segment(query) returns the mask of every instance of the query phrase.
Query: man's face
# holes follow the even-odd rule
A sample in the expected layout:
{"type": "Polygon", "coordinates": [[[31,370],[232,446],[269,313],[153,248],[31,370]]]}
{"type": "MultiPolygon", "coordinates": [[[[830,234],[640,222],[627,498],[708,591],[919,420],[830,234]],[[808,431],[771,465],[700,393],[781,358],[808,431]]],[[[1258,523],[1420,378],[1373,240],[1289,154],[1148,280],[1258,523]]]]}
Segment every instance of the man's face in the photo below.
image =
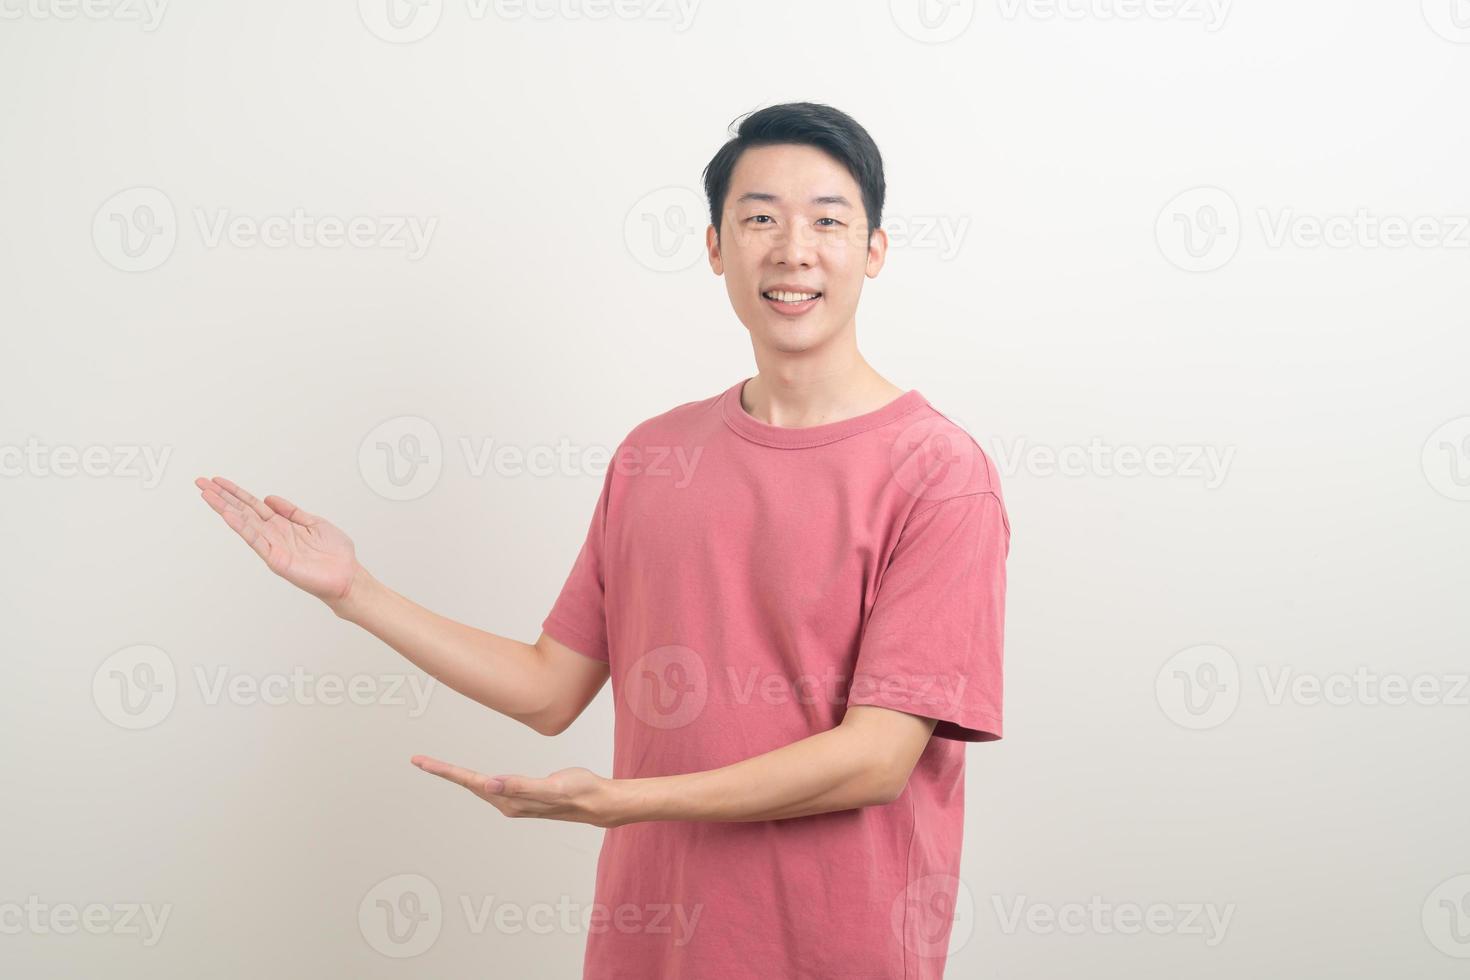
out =
{"type": "Polygon", "coordinates": [[[859,187],[843,164],[812,146],[783,144],[745,150],[734,168],[724,206],[722,228],[717,238],[713,224],[707,231],[707,244],[712,271],[725,277],[733,309],[750,332],[756,348],[796,353],[817,348],[853,324],[864,278],[878,275],[887,247],[886,233],[877,228],[869,245],[867,219],[859,187]],[[818,295],[813,299],[775,298],[772,291],[818,295]]]}

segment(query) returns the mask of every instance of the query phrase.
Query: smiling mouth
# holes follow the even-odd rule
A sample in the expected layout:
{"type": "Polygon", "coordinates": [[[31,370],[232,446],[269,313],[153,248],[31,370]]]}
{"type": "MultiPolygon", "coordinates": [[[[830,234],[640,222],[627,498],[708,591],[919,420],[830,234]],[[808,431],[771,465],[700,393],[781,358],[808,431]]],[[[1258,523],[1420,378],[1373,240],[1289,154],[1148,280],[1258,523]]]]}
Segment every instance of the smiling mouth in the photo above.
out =
{"type": "Polygon", "coordinates": [[[823,295],[820,291],[810,291],[796,292],[780,290],[773,290],[760,293],[768,305],[783,315],[800,315],[813,308],[823,295]]]}

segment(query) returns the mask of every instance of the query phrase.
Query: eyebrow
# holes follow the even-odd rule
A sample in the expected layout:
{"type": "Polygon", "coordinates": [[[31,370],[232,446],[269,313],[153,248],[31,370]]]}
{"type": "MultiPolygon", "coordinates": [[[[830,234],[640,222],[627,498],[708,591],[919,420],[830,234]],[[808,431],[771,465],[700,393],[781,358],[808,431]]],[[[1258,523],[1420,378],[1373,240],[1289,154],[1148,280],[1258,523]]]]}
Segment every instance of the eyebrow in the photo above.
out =
{"type": "MultiPolygon", "coordinates": [[[[736,203],[742,203],[748,201],[754,201],[778,203],[782,200],[779,196],[764,192],[752,192],[741,194],[736,203]]],[[[818,205],[836,205],[851,208],[852,204],[848,199],[841,195],[825,195],[812,198],[810,203],[818,205]]]]}

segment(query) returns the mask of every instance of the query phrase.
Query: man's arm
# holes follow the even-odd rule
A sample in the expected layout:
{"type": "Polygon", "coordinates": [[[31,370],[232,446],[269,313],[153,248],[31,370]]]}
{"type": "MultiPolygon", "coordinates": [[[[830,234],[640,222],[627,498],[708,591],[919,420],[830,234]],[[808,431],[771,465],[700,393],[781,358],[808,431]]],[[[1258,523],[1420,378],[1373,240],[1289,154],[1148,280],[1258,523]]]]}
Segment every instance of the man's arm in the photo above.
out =
{"type": "Polygon", "coordinates": [[[431,676],[468,697],[545,735],[558,735],[584,710],[609,678],[609,664],[580,654],[544,633],[532,645],[463,624],[426,609],[389,588],[359,567],[347,595],[327,603],[336,615],[367,630],[431,676]]]}
{"type": "Polygon", "coordinates": [[[889,803],[898,798],[930,737],[937,720],[877,706],[859,705],[850,707],[837,727],[718,769],[678,775],[618,780],[621,813],[615,816],[617,824],[655,820],[752,821],[789,818],[889,803]]]}
{"type": "Polygon", "coordinates": [[[341,618],[357,623],[447,686],[546,735],[558,734],[577,717],[608,679],[608,665],[572,650],[543,633],[535,644],[526,644],[457,623],[421,607],[378,582],[357,562],[351,539],[333,524],[274,494],[261,500],[222,476],[195,479],[205,502],[245,541],[275,574],[321,600],[341,618]]]}
{"type": "Polygon", "coordinates": [[[419,754],[411,760],[425,771],[461,785],[509,816],[557,819],[608,827],[653,820],[750,821],[779,819],[886,804],[897,800],[932,734],[937,720],[879,706],[853,705],[837,727],[719,769],[669,776],[609,780],[580,767],[565,769],[540,779],[516,775],[490,776],[419,754]]]}

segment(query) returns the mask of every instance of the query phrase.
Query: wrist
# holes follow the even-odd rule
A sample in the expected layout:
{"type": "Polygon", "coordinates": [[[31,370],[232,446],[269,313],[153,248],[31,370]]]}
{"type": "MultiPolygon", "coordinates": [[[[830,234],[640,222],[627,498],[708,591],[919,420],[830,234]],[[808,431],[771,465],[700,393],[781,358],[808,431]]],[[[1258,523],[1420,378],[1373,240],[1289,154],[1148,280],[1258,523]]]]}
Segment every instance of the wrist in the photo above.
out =
{"type": "Polygon", "coordinates": [[[359,563],[355,566],[353,575],[346,590],[341,596],[325,601],[330,609],[341,619],[352,621],[358,616],[368,603],[370,595],[378,583],[359,563]]]}
{"type": "Polygon", "coordinates": [[[633,823],[659,819],[656,790],[658,782],[657,776],[648,778],[609,779],[610,798],[608,827],[615,827],[633,823]]]}

